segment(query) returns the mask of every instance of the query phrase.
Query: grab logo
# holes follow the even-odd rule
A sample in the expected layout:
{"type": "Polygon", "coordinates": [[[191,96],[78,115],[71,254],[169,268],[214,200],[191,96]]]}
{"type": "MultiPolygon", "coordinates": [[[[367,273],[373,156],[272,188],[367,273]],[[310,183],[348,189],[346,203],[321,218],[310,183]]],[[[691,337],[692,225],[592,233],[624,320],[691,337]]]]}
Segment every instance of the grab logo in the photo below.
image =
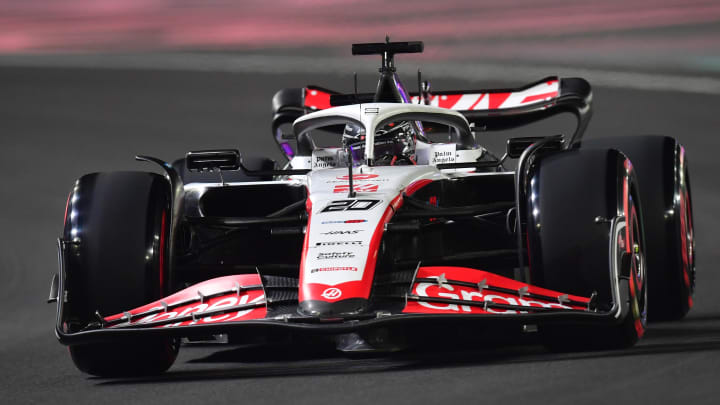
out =
{"type": "MultiPolygon", "coordinates": [[[[379,177],[378,176],[377,174],[354,174],[352,177],[353,180],[367,180],[375,178],[379,177]]],[[[339,180],[343,180],[348,181],[349,179],[349,175],[346,175],[342,176],[338,176],[337,179],[339,180]]]]}
{"type": "Polygon", "coordinates": [[[322,292],[321,296],[329,300],[335,300],[341,297],[342,293],[341,289],[334,287],[330,287],[332,288],[328,288],[322,292]]]}
{"type": "MultiPolygon", "coordinates": [[[[221,309],[254,304],[265,304],[265,296],[261,291],[258,295],[252,297],[248,294],[240,296],[234,295],[230,295],[213,299],[207,303],[195,303],[178,307],[171,311],[160,312],[149,315],[137,321],[136,324],[143,324],[174,319],[177,318],[183,318],[189,315],[194,315],[191,320],[181,320],[175,323],[168,323],[160,326],[165,328],[172,327],[223,322],[229,322],[248,319],[252,319],[264,316],[265,309],[265,305],[259,305],[255,307],[211,315],[203,316],[204,313],[212,313],[221,309]]],[[[162,309],[162,307],[156,307],[155,309],[162,309]]],[[[175,304],[168,304],[172,306],[175,304]]]]}
{"type": "MultiPolygon", "coordinates": [[[[466,287],[455,286],[448,284],[443,284],[442,287],[435,283],[422,282],[415,285],[415,292],[418,297],[434,297],[462,301],[475,301],[518,306],[536,307],[566,309],[574,309],[571,307],[555,302],[548,302],[543,300],[533,299],[526,299],[501,292],[497,292],[493,294],[484,294],[476,290],[472,290],[466,287]]],[[[505,313],[514,314],[524,312],[511,309],[499,309],[487,308],[487,310],[481,307],[450,303],[444,304],[419,301],[418,304],[423,307],[438,312],[450,311],[454,312],[495,313],[505,313]]]]}

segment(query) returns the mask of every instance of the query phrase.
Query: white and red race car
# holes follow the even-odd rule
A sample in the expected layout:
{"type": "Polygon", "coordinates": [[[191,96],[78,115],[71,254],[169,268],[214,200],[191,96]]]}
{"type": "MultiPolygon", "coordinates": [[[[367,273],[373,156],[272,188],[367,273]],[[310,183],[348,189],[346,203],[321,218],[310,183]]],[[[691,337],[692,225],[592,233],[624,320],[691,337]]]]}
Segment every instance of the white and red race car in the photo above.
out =
{"type": "Polygon", "coordinates": [[[331,341],[343,351],[393,350],[430,341],[512,333],[535,333],[549,347],[559,349],[628,347],[643,336],[647,318],[678,319],[691,308],[695,269],[690,187],[685,150],[671,137],[639,136],[581,140],[590,117],[591,91],[586,80],[549,78],[519,89],[431,93],[428,83],[421,83],[417,94],[406,93],[392,63],[394,54],[423,51],[420,41],[353,45],[354,54],[382,54],[378,91],[371,94],[339,94],[316,87],[280,90],[273,100],[273,134],[288,161],[282,168],[266,158],[242,159],[237,149],[191,152],[173,164],[149,157],[137,157],[160,165],[166,176],[145,172],[91,173],[77,180],[68,198],[63,235],[58,241],[60,266],[51,286],[50,300],[57,302],[56,335],[67,346],[78,369],[98,376],[161,373],[173,364],[181,338],[196,340],[225,334],[230,342],[331,341]],[[561,113],[574,114],[579,125],[573,134],[510,139],[501,158],[482,145],[479,134],[525,125],[561,113]]]}

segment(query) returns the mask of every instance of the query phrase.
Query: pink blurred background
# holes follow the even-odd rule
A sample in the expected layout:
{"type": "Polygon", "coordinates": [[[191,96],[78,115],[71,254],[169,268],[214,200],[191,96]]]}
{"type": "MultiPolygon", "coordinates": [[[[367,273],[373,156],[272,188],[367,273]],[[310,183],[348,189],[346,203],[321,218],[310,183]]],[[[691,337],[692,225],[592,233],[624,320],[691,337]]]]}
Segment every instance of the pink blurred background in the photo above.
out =
{"type": "Polygon", "coordinates": [[[182,0],[0,0],[0,54],[35,53],[74,53],[170,51],[195,51],[270,52],[297,54],[348,55],[351,42],[381,41],[387,33],[394,40],[423,40],[427,43],[424,58],[450,60],[484,60],[619,66],[674,69],[691,69],[720,72],[720,0],[606,0],[602,1],[548,0],[465,1],[461,0],[338,1],[324,0],[255,0],[239,1],[217,0],[196,1],[182,0]]]}

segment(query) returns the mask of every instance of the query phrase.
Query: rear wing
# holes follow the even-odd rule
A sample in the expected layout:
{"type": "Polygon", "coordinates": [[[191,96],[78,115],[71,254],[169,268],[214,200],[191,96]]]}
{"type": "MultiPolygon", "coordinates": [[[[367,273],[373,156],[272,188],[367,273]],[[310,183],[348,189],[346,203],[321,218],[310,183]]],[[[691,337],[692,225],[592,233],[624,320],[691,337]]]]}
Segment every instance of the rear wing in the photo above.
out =
{"type": "MultiPolygon", "coordinates": [[[[524,106],[543,101],[548,101],[558,97],[560,88],[559,81],[556,77],[550,77],[517,89],[504,89],[437,92],[424,97],[424,101],[430,105],[460,111],[466,111],[499,110],[524,106]]],[[[419,96],[413,93],[412,98],[412,103],[418,103],[419,96]]]]}
{"type": "Polygon", "coordinates": [[[577,123],[575,131],[565,144],[569,147],[580,141],[592,115],[591,107],[592,93],[590,84],[582,78],[563,78],[549,77],[518,89],[503,89],[484,91],[446,92],[438,93],[434,96],[439,98],[438,103],[454,104],[448,108],[459,110],[477,129],[489,131],[509,129],[519,127],[563,113],[569,113],[575,116],[577,123]],[[474,99],[474,103],[467,108],[467,103],[474,99]]]}
{"type": "MultiPolygon", "coordinates": [[[[576,130],[566,142],[568,148],[580,141],[591,118],[592,93],[590,84],[582,78],[566,78],[548,77],[536,82],[517,88],[477,90],[449,91],[429,93],[409,93],[410,101],[414,103],[423,102],[429,105],[456,110],[463,114],[474,127],[476,131],[495,131],[520,127],[562,113],[569,113],[575,116],[577,120],[576,130]]],[[[278,92],[273,99],[273,131],[278,142],[283,142],[277,130],[283,123],[290,123],[305,113],[337,106],[373,102],[375,93],[342,94],[316,86],[309,86],[303,89],[285,89],[278,92]]]]}

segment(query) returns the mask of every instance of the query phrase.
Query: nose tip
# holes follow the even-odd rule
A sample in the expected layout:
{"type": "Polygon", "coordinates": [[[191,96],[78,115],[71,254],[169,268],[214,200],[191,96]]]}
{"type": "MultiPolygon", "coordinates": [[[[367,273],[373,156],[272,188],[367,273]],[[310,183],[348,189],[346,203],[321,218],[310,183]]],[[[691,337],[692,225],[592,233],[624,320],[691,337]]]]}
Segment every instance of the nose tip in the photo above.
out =
{"type": "Polygon", "coordinates": [[[318,300],[307,300],[300,303],[299,308],[299,312],[303,315],[325,318],[338,317],[342,318],[355,316],[363,313],[367,310],[368,304],[368,300],[363,298],[351,298],[334,302],[330,302],[318,300]]]}

